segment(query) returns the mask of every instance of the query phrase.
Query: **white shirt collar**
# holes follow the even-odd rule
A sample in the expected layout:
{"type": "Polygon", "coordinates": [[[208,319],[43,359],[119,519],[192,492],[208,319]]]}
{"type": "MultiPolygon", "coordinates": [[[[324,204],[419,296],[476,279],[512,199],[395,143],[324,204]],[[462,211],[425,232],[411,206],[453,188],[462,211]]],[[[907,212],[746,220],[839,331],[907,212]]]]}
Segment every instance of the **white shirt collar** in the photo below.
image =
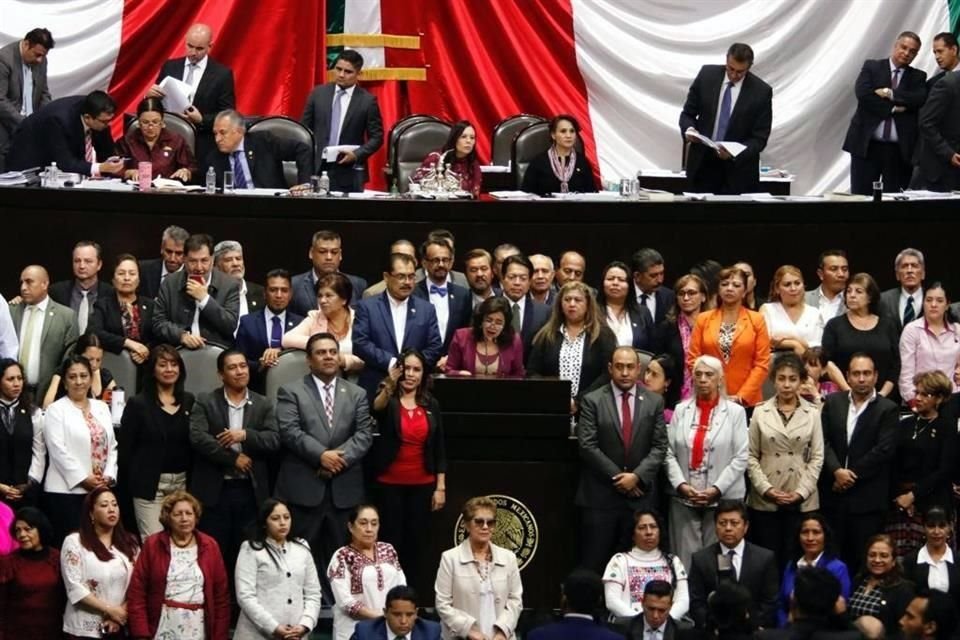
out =
{"type": "MultiPolygon", "coordinates": [[[[42,312],[45,312],[48,306],[49,306],[50,298],[51,297],[47,296],[40,302],[32,305],[42,312]]],[[[30,304],[26,306],[31,306],[30,304]]]]}
{"type": "Polygon", "coordinates": [[[317,386],[318,390],[322,393],[328,384],[333,385],[333,390],[336,390],[337,377],[333,378],[330,383],[326,383],[320,378],[316,375],[311,373],[311,376],[317,386]]]}
{"type": "MultiPolygon", "coordinates": [[[[745,538],[739,542],[737,546],[732,549],[737,557],[742,558],[745,546],[745,538]]],[[[723,555],[727,555],[731,549],[722,543],[719,543],[723,555]]]]}
{"type": "Polygon", "coordinates": [[[905,301],[908,298],[913,298],[915,303],[922,303],[923,298],[922,287],[918,287],[912,294],[907,292],[906,290],[901,287],[900,292],[900,297],[901,301],[905,301]]]}
{"type": "Polygon", "coordinates": [[[593,616],[586,614],[571,612],[564,614],[563,618],[571,618],[584,619],[592,621],[594,620],[593,616]]]}
{"type": "Polygon", "coordinates": [[[408,303],[409,297],[401,301],[396,299],[387,291],[387,297],[390,303],[391,307],[395,308],[395,309],[403,307],[408,303]]]}
{"type": "Polygon", "coordinates": [[[236,409],[240,409],[244,407],[248,404],[249,400],[249,389],[245,389],[244,396],[243,400],[238,404],[233,403],[230,399],[225,388],[224,387],[223,395],[224,393],[224,398],[229,407],[236,409]]]}
{"type": "MultiPolygon", "coordinates": [[[[873,389],[871,395],[866,402],[859,406],[861,408],[856,410],[860,411],[871,403],[877,399],[878,395],[876,389],[873,389]]],[[[853,410],[856,405],[854,400],[852,390],[848,394],[851,410],[853,410]]]]}
{"type": "Polygon", "coordinates": [[[932,560],[931,555],[930,557],[926,544],[920,548],[918,553],[917,562],[919,565],[924,563],[932,565],[938,564],[943,562],[954,563],[953,551],[949,545],[946,546],[945,552],[938,563],[932,560]]]}
{"type": "MultiPolygon", "coordinates": [[[[198,62],[195,66],[196,72],[203,72],[206,67],[208,62],[209,56],[204,56],[202,60],[198,62]]],[[[189,58],[185,58],[185,70],[189,70],[191,63],[189,58]]]]}
{"type": "Polygon", "coordinates": [[[357,84],[355,84],[348,88],[342,88],[337,85],[335,87],[335,96],[337,91],[344,90],[348,99],[352,98],[354,92],[357,87],[357,84]]]}
{"type": "Polygon", "coordinates": [[[273,317],[279,317],[282,325],[285,320],[285,309],[278,313],[274,313],[269,307],[265,307],[264,311],[267,322],[270,323],[273,317]]]}
{"type": "Polygon", "coordinates": [[[798,568],[813,567],[817,567],[823,555],[822,551],[814,560],[811,564],[807,562],[803,556],[798,560],[796,564],[798,568]]]}

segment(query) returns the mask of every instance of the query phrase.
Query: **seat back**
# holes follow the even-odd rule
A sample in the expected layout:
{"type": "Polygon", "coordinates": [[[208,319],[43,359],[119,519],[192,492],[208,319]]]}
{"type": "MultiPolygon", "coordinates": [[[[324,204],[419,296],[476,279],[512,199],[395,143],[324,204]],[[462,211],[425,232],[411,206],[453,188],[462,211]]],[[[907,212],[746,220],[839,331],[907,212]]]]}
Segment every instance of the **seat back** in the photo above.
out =
{"type": "MultiPolygon", "coordinates": [[[[311,131],[295,120],[282,116],[270,116],[258,120],[249,126],[248,131],[267,132],[280,139],[299,141],[309,146],[311,157],[311,173],[317,164],[314,155],[314,138],[311,131]]],[[[298,171],[295,160],[283,160],[284,176],[288,187],[292,187],[298,184],[298,171]]]]}
{"type": "Polygon", "coordinates": [[[209,343],[202,348],[193,350],[179,347],[178,350],[184,362],[186,377],[184,386],[185,390],[195,395],[200,393],[213,391],[222,384],[218,374],[216,364],[218,356],[225,349],[219,345],[209,343]]]}
{"type": "Polygon", "coordinates": [[[513,142],[518,133],[530,125],[547,121],[543,117],[531,114],[518,114],[504,119],[494,127],[492,141],[491,165],[507,166],[511,160],[511,151],[513,142]]]}
{"type": "Polygon", "coordinates": [[[278,389],[284,385],[301,379],[309,373],[305,352],[298,349],[293,349],[282,352],[276,364],[267,370],[265,381],[265,396],[275,403],[278,389]]]}
{"type": "Polygon", "coordinates": [[[442,147],[450,133],[451,125],[442,121],[428,120],[411,124],[402,130],[397,138],[394,167],[394,177],[401,192],[406,192],[409,187],[409,178],[422,163],[424,159],[429,153],[442,147]]]}
{"type": "MultiPolygon", "coordinates": [[[[552,142],[549,129],[549,121],[541,121],[528,126],[515,136],[511,151],[511,172],[517,189],[521,189],[525,173],[532,159],[549,148],[552,142]]],[[[575,144],[577,154],[584,154],[582,138],[578,134],[575,144]]]]}
{"type": "Polygon", "coordinates": [[[123,388],[128,398],[136,394],[138,390],[138,367],[132,360],[128,351],[124,350],[120,354],[116,354],[106,351],[103,352],[102,367],[108,370],[112,374],[117,386],[123,388]]]}
{"type": "Polygon", "coordinates": [[[442,120],[434,116],[425,114],[412,114],[397,121],[391,129],[387,139],[387,158],[384,173],[388,186],[392,185],[395,168],[394,164],[395,156],[396,139],[403,130],[409,126],[416,123],[426,121],[431,121],[442,122],[442,120]]]}
{"type": "Polygon", "coordinates": [[[645,372],[647,367],[654,357],[654,354],[648,351],[640,349],[636,349],[637,354],[640,362],[641,368],[641,372],[645,372]]]}
{"type": "MultiPolygon", "coordinates": [[[[196,156],[196,130],[193,124],[184,117],[174,113],[164,113],[164,122],[165,128],[183,138],[191,152],[196,156]]],[[[139,120],[134,116],[130,120],[126,130],[127,134],[140,128],[139,120]]]]}

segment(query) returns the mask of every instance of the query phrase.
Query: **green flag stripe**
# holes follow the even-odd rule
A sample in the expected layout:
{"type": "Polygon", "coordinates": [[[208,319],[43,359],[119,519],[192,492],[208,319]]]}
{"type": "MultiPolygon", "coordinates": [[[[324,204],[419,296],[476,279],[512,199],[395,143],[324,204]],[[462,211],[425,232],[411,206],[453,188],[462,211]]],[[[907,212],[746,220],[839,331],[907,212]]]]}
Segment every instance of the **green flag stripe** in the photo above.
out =
{"type": "Polygon", "coordinates": [[[958,19],[960,19],[960,0],[948,0],[949,22],[951,30],[955,35],[958,31],[958,19]]]}
{"type": "MultiPolygon", "coordinates": [[[[346,6],[347,0],[327,0],[326,17],[327,17],[326,34],[340,34],[344,33],[346,6]]],[[[342,51],[343,47],[328,47],[326,52],[327,68],[331,68],[338,54],[342,51]]]]}

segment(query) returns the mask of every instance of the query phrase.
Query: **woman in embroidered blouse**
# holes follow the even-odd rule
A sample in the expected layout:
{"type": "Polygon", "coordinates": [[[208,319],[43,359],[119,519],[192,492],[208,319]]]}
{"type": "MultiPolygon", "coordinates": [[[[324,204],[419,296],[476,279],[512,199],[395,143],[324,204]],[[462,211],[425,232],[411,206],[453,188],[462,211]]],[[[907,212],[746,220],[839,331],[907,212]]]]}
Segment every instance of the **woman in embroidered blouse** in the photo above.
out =
{"type": "Polygon", "coordinates": [[[823,332],[818,309],[805,304],[805,291],[802,273],[796,266],[784,265],[777,269],[771,283],[769,301],[761,306],[759,310],[766,323],[772,348],[777,351],[791,351],[802,357],[807,348],[820,346],[823,332]]]}
{"type": "MultiPolygon", "coordinates": [[[[93,369],[90,383],[89,396],[96,399],[104,399],[109,397],[109,392],[117,386],[110,371],[102,367],[103,347],[96,333],[88,332],[79,337],[75,343],[73,352],[81,355],[87,359],[93,369]]],[[[66,386],[63,382],[61,374],[56,373],[52,376],[51,381],[43,400],[43,408],[47,409],[52,402],[66,395],[66,386]]]]}
{"type": "MultiPolygon", "coordinates": [[[[960,331],[956,324],[950,322],[947,315],[950,302],[942,283],[934,282],[924,290],[923,312],[921,317],[909,323],[904,327],[900,337],[899,347],[901,367],[899,377],[899,388],[901,399],[912,405],[914,398],[913,378],[918,372],[938,370],[952,378],[954,369],[960,358],[960,331]]],[[[951,386],[956,391],[956,385],[951,386]]]]}
{"type": "Polygon", "coordinates": [[[457,329],[452,337],[444,371],[448,375],[471,376],[523,377],[525,373],[523,362],[523,348],[521,336],[513,330],[512,321],[513,315],[509,303],[502,296],[491,296],[482,302],[474,312],[471,326],[457,329]]]}
{"type": "MultiPolygon", "coordinates": [[[[124,350],[128,351],[132,360],[138,364],[144,363],[149,355],[150,333],[153,300],[137,295],[140,284],[139,265],[136,258],[130,254],[121,254],[117,259],[113,275],[112,282],[116,295],[97,299],[90,322],[90,330],[99,337],[106,351],[119,354],[124,350]]],[[[128,393],[135,392],[129,388],[128,393]]]]}
{"type": "Polygon", "coordinates": [[[164,110],[161,99],[156,98],[145,98],[137,105],[137,116],[140,126],[133,129],[117,142],[118,153],[124,157],[129,158],[124,176],[127,180],[137,180],[139,175],[138,168],[139,162],[152,162],[152,178],[161,177],[176,179],[188,184],[197,169],[197,162],[187,143],[180,135],[167,130],[164,124],[164,110]]]}
{"type": "Polygon", "coordinates": [[[795,581],[798,570],[807,567],[814,567],[826,569],[837,578],[840,585],[840,595],[845,600],[850,597],[851,581],[846,564],[837,557],[833,542],[833,535],[825,517],[820,512],[811,512],[803,515],[799,523],[798,530],[794,536],[802,552],[797,560],[787,563],[781,584],[777,614],[778,626],[783,627],[787,625],[790,606],[795,581]]]}
{"type": "Polygon", "coordinates": [[[129,588],[129,620],[130,636],[135,639],[176,640],[226,640],[229,634],[230,610],[228,578],[219,546],[213,538],[195,529],[202,514],[202,507],[195,497],[184,491],[177,491],[165,497],[159,513],[164,530],[150,536],[144,541],[142,551],[134,569],[129,588]]]}
{"type": "Polygon", "coordinates": [[[317,298],[317,309],[309,311],[307,317],[296,327],[284,333],[281,346],[285,349],[298,349],[305,350],[310,337],[319,333],[328,332],[333,334],[339,342],[340,368],[348,380],[355,381],[364,365],[363,360],[352,354],[352,328],[355,315],[349,304],[354,291],[350,280],[340,273],[330,273],[318,279],[315,287],[317,298]]]}
{"type": "Polygon", "coordinates": [[[435,597],[436,609],[441,621],[442,639],[465,638],[472,640],[506,640],[513,637],[522,607],[522,584],[516,556],[513,552],[492,542],[497,533],[497,505],[490,497],[474,497],[467,501],[460,513],[468,535],[462,543],[442,554],[435,584],[435,597]]]}
{"type": "Polygon", "coordinates": [[[638,303],[631,278],[629,268],[624,262],[614,261],[606,266],[601,275],[601,287],[596,296],[600,311],[606,324],[616,336],[618,346],[629,346],[650,352],[653,339],[653,321],[647,308],[638,303]]]}
{"type": "Polygon", "coordinates": [[[629,552],[615,554],[609,562],[603,575],[606,609],[619,618],[632,618],[643,612],[643,595],[647,584],[654,580],[662,580],[673,585],[673,601],[669,614],[677,622],[686,614],[689,608],[689,597],[686,571],[678,557],[663,551],[661,540],[662,523],[659,516],[651,510],[639,510],[634,515],[633,547],[629,552]]]}
{"type": "Polygon", "coordinates": [[[699,314],[691,337],[687,362],[688,367],[703,353],[717,358],[723,363],[726,382],[726,392],[730,400],[745,407],[751,407],[762,401],[762,384],[768,373],[770,358],[770,343],[765,322],[762,315],[745,307],[743,303],[746,289],[746,274],[735,266],[722,269],[719,276],[718,308],[699,314]]]}
{"type": "Polygon", "coordinates": [[[679,390],[679,400],[687,400],[694,394],[691,368],[686,365],[690,341],[697,317],[703,311],[707,298],[707,284],[696,274],[688,274],[679,278],[674,285],[675,303],[663,319],[654,329],[653,352],[669,354],[672,358],[678,371],[677,385],[679,390]],[[682,370],[682,379],[678,376],[682,370]]]}
{"type": "Polygon", "coordinates": [[[548,125],[552,143],[547,150],[536,156],[530,162],[523,179],[522,190],[534,194],[545,196],[555,193],[577,193],[596,192],[592,168],[584,154],[576,152],[576,142],[581,129],[577,120],[572,115],[562,114],[553,118],[548,125]]]}
{"type": "Polygon", "coordinates": [[[241,610],[233,640],[255,640],[280,637],[287,639],[307,637],[316,626],[320,614],[322,594],[317,571],[309,546],[301,539],[289,537],[292,521],[290,511],[284,502],[270,498],[260,508],[252,534],[241,546],[236,567],[236,585],[237,601],[241,610]]]}
{"type": "Polygon", "coordinates": [[[0,500],[14,508],[36,504],[39,496],[39,485],[43,479],[46,462],[46,449],[43,437],[43,414],[33,404],[32,396],[24,390],[24,378],[22,365],[13,358],[0,359],[0,500]]]}
{"type": "Polygon", "coordinates": [[[895,556],[893,542],[889,536],[884,534],[877,534],[868,539],[865,554],[864,568],[855,578],[847,607],[849,617],[866,637],[871,639],[892,636],[898,627],[898,622],[915,593],[915,585],[904,577],[902,569],[895,556]]]}
{"type": "Polygon", "coordinates": [[[359,504],[351,510],[348,520],[348,528],[352,541],[335,552],[328,567],[327,574],[335,598],[333,629],[333,640],[349,640],[358,620],[377,619],[382,615],[386,594],[394,586],[407,584],[406,578],[394,548],[388,543],[378,541],[379,523],[379,513],[373,505],[359,504]]]}
{"type": "Polygon", "coordinates": [[[476,151],[476,130],[469,121],[461,120],[454,124],[447,139],[440,150],[429,153],[423,161],[421,165],[410,178],[412,182],[419,182],[443,162],[447,171],[451,171],[459,177],[461,190],[468,192],[475,198],[479,197],[482,179],[482,175],[476,151]]]}
{"type": "Polygon", "coordinates": [[[128,620],[127,603],[127,592],[138,551],[135,537],[124,530],[116,498],[109,488],[100,485],[84,497],[78,532],[72,533],[64,539],[60,557],[63,578],[66,589],[67,602],[63,617],[63,630],[66,638],[84,638],[117,637],[128,620]]]}
{"type": "Polygon", "coordinates": [[[68,532],[77,529],[77,515],[87,493],[95,489],[112,485],[117,475],[117,448],[109,407],[103,402],[89,397],[93,369],[87,358],[73,353],[65,361],[60,371],[68,394],[48,406],[44,421],[44,439],[49,458],[49,463],[44,484],[46,509],[54,527],[53,546],[58,546],[68,532]]]}
{"type": "Polygon", "coordinates": [[[711,356],[700,356],[694,363],[695,397],[678,404],[668,427],[668,445],[664,465],[672,497],[669,510],[671,547],[685,566],[689,566],[694,552],[718,542],[713,521],[715,506],[720,499],[742,500],[746,490],[744,477],[748,458],[748,433],[746,415],[743,407],[727,399],[724,392],[724,373],[721,361],[711,356]]]}

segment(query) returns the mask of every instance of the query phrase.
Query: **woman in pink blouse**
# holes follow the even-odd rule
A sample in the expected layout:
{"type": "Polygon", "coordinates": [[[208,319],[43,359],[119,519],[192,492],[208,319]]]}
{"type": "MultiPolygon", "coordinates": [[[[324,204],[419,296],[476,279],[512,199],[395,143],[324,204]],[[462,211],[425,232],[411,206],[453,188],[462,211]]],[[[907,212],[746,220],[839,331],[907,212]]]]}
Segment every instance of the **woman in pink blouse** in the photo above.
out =
{"type": "Polygon", "coordinates": [[[921,317],[907,324],[903,329],[899,344],[901,367],[898,382],[899,389],[902,400],[912,405],[915,397],[914,377],[917,373],[931,371],[942,371],[952,382],[954,370],[960,358],[960,328],[949,320],[947,312],[950,302],[942,283],[936,282],[926,288],[924,292],[923,312],[921,317]]]}
{"type": "Polygon", "coordinates": [[[461,189],[470,193],[475,199],[479,196],[482,180],[482,176],[476,150],[476,134],[475,129],[471,123],[464,119],[454,124],[446,141],[441,149],[428,154],[411,178],[412,182],[418,182],[428,175],[433,168],[439,168],[442,162],[446,167],[448,172],[453,172],[459,177],[461,189]]]}

